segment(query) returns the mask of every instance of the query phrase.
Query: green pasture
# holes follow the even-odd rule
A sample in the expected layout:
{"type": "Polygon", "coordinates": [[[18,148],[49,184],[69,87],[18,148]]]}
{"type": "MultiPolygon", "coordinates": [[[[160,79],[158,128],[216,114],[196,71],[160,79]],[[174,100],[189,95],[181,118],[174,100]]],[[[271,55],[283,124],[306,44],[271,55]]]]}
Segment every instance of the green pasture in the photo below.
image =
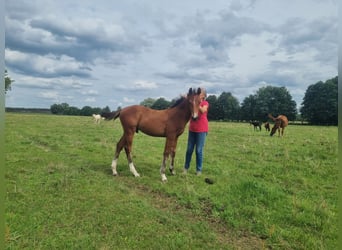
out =
{"type": "Polygon", "coordinates": [[[210,129],[204,151],[204,164],[202,176],[195,176],[194,156],[188,175],[182,173],[186,147],[187,131],[179,138],[175,164],[177,175],[171,176],[167,172],[168,182],[162,184],[159,172],[165,139],[150,137],[140,133],[136,134],[133,146],[133,159],[141,178],[135,178],[129,171],[125,155],[123,150],[118,163],[118,176],[112,177],[110,166],[116,143],[122,131],[119,121],[103,121],[97,126],[90,117],[81,117],[7,113],[5,123],[5,216],[6,224],[5,233],[6,249],[305,249],[337,249],[337,187],[338,177],[337,156],[338,146],[337,127],[326,127],[291,125],[287,127],[283,138],[271,137],[265,130],[257,132],[247,123],[209,122],[210,129]],[[215,183],[210,185],[203,180],[210,177],[215,183]]]}

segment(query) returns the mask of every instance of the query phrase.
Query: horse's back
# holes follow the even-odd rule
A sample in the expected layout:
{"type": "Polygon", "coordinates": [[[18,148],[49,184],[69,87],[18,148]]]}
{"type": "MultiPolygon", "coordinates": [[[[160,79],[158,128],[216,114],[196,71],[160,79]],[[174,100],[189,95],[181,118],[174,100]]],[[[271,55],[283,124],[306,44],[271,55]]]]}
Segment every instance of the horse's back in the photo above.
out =
{"type": "Polygon", "coordinates": [[[139,130],[146,134],[153,136],[157,136],[164,137],[165,135],[165,129],[167,121],[167,110],[155,110],[144,106],[138,105],[133,105],[125,108],[121,110],[120,115],[120,119],[121,123],[124,128],[131,129],[137,131],[139,130]]]}

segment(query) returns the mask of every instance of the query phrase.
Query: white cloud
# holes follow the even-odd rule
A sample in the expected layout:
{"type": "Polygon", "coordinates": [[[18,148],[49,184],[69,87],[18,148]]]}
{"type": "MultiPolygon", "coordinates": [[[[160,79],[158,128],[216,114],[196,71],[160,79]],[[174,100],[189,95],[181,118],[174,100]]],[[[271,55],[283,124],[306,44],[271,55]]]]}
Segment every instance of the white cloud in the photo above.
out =
{"type": "Polygon", "coordinates": [[[32,2],[19,1],[6,1],[6,40],[5,61],[10,77],[15,80],[11,90],[7,95],[6,106],[50,107],[51,101],[70,102],[80,108],[90,101],[94,106],[104,107],[109,104],[123,106],[138,103],[148,97],[157,98],[162,96],[170,100],[186,92],[189,87],[206,86],[211,93],[231,92],[241,100],[264,83],[288,86],[299,105],[307,86],[320,80],[324,81],[337,75],[337,1],[333,0],[322,1],[310,0],[284,2],[260,0],[205,1],[175,1],[171,4],[164,1],[122,1],[115,3],[99,0],[94,5],[93,1],[47,1],[36,0],[32,2]]]}
{"type": "Polygon", "coordinates": [[[135,102],[135,99],[133,98],[124,97],[123,100],[124,103],[126,103],[130,104],[135,102]]]}

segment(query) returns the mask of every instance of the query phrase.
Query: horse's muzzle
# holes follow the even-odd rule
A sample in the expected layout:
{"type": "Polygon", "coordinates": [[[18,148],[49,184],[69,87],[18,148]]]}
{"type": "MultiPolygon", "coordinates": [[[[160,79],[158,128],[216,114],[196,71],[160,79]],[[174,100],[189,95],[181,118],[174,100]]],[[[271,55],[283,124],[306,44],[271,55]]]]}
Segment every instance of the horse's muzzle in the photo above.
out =
{"type": "Polygon", "coordinates": [[[194,113],[192,116],[192,120],[195,121],[198,119],[198,113],[194,113]]]}

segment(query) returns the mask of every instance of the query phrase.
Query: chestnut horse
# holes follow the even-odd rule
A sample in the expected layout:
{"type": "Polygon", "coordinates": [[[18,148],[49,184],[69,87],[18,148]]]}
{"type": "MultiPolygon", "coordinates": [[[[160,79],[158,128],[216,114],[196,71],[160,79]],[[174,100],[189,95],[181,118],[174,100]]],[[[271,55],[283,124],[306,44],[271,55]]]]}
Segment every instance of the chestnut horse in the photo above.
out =
{"type": "Polygon", "coordinates": [[[272,128],[270,135],[271,137],[278,129],[278,136],[280,136],[280,132],[283,137],[285,127],[288,125],[288,120],[286,116],[284,115],[280,115],[277,117],[276,118],[269,114],[268,117],[272,119],[275,122],[273,127],[272,128]]]}
{"type": "Polygon", "coordinates": [[[135,132],[141,131],[148,135],[158,137],[166,137],[166,141],[164,151],[162,164],[160,170],[162,181],[168,181],[165,174],[166,162],[171,154],[170,172],[173,176],[175,174],[174,167],[174,161],[178,137],[184,132],[184,129],[190,118],[197,119],[199,110],[201,88],[198,88],[197,90],[190,88],[187,96],[181,98],[170,108],[163,110],[156,110],[143,106],[137,105],[129,106],[119,111],[100,114],[108,120],[119,118],[123,129],[123,134],[116,146],[116,151],[111,164],[113,176],[117,175],[117,170],[116,170],[118,158],[121,151],[124,147],[125,150],[130,170],[135,177],[140,177],[134,166],[131,153],[133,139],[135,132]]]}
{"type": "Polygon", "coordinates": [[[270,126],[269,122],[266,122],[264,125],[266,132],[270,131],[270,126]]]}

